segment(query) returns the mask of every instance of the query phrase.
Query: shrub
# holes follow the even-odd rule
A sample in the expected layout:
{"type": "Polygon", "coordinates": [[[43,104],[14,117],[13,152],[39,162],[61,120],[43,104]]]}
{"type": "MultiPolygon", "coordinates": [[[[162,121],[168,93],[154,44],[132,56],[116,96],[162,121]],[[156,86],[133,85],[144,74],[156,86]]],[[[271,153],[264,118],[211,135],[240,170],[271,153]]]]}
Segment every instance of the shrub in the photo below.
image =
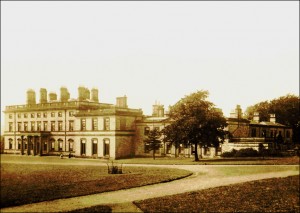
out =
{"type": "Polygon", "coordinates": [[[223,157],[235,157],[235,155],[237,151],[237,150],[234,149],[229,152],[225,152],[220,155],[223,157]]]}
{"type": "Polygon", "coordinates": [[[235,155],[235,157],[257,157],[259,155],[257,150],[255,150],[252,148],[245,148],[247,149],[242,149],[238,151],[237,152],[235,155]]]}

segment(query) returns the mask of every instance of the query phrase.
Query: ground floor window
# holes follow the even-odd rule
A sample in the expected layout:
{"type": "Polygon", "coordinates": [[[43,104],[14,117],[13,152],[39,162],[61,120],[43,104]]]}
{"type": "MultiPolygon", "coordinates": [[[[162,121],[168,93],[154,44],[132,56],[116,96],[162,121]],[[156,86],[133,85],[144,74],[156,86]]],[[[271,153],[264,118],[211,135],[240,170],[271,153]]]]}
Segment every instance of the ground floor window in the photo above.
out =
{"type": "Polygon", "coordinates": [[[10,138],[9,141],[9,149],[12,149],[13,143],[13,139],[10,138]]]}
{"type": "Polygon", "coordinates": [[[16,140],[18,141],[18,145],[17,149],[21,149],[21,139],[16,140]]]}
{"type": "Polygon", "coordinates": [[[46,151],[47,151],[47,142],[44,142],[43,150],[46,151]]]}
{"type": "Polygon", "coordinates": [[[166,154],[171,154],[171,147],[172,147],[170,143],[169,142],[166,146],[166,154]]]}
{"type": "Polygon", "coordinates": [[[50,147],[51,151],[55,151],[55,141],[56,140],[52,139],[50,141],[50,147]]]}
{"type": "Polygon", "coordinates": [[[81,155],[85,155],[86,153],[86,139],[81,139],[81,155]]]}
{"type": "Polygon", "coordinates": [[[97,154],[98,144],[98,143],[97,139],[92,139],[92,152],[93,156],[95,154],[97,154]]]}
{"type": "Polygon", "coordinates": [[[69,144],[69,151],[73,151],[74,147],[73,149],[74,145],[74,141],[71,139],[68,140],[69,144]]]}
{"type": "Polygon", "coordinates": [[[109,139],[104,139],[104,156],[109,156],[110,154],[110,143],[109,139]]]}
{"type": "Polygon", "coordinates": [[[58,139],[58,150],[61,151],[63,150],[63,140],[62,139],[58,139]]]}

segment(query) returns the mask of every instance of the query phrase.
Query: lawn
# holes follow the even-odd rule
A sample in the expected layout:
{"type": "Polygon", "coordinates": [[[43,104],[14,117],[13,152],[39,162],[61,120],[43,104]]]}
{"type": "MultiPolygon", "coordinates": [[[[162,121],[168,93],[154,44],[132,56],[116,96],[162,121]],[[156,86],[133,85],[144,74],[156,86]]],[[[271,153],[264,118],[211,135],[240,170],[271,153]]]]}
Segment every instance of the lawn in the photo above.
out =
{"type": "Polygon", "coordinates": [[[300,213],[299,192],[299,176],[291,176],[293,177],[281,178],[277,178],[255,181],[227,186],[219,187],[198,191],[163,197],[134,202],[143,212],[205,212],[209,213],[224,212],[273,212],[289,212],[300,213]]]}
{"type": "Polygon", "coordinates": [[[47,164],[25,164],[5,163],[1,162],[1,207],[13,206],[43,201],[91,194],[130,188],[135,187],[169,181],[185,177],[192,173],[184,170],[160,168],[130,167],[126,166],[123,169],[123,174],[108,174],[106,165],[73,165],[55,164],[51,165],[47,164]]]}
{"type": "Polygon", "coordinates": [[[267,158],[257,157],[231,158],[222,158],[206,159],[202,159],[196,163],[193,158],[188,158],[182,157],[178,158],[166,157],[158,157],[154,160],[150,157],[137,158],[125,159],[116,160],[116,162],[127,164],[144,164],[167,165],[299,165],[300,160],[298,156],[291,157],[278,157],[274,158],[270,157],[267,158]]]}

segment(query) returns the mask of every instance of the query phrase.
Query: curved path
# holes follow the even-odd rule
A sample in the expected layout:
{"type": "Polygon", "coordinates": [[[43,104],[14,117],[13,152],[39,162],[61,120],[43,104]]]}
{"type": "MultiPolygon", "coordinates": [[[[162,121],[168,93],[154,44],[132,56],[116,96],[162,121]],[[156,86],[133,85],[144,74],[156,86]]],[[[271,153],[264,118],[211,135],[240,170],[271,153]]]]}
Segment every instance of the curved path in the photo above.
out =
{"type": "MultiPolygon", "coordinates": [[[[132,204],[133,201],[182,193],[186,192],[239,183],[256,180],[271,178],[292,176],[293,175],[299,175],[299,167],[292,165],[290,167],[286,165],[284,167],[291,168],[284,171],[276,168],[280,168],[280,165],[268,166],[269,167],[274,167],[273,172],[260,172],[253,174],[246,173],[241,175],[241,173],[225,175],[217,168],[224,167],[234,167],[234,165],[184,165],[127,165],[130,166],[151,166],[175,168],[188,170],[193,172],[193,175],[182,179],[169,182],[122,190],[84,196],[56,200],[24,205],[21,206],[11,207],[1,209],[1,212],[55,212],[68,211],[98,205],[107,205],[112,206],[113,212],[137,212],[142,211],[132,204]]],[[[260,167],[259,165],[251,166],[243,166],[246,167],[260,167]]]]}

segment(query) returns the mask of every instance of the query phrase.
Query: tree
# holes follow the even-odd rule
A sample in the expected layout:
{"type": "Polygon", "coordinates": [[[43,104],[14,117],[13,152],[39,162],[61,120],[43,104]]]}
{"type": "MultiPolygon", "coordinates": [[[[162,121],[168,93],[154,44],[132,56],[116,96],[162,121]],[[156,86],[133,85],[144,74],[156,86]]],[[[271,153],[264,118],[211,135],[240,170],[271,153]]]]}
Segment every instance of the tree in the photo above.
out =
{"type": "Polygon", "coordinates": [[[269,114],[275,114],[276,116],[276,122],[283,124],[292,128],[293,132],[293,142],[295,143],[299,143],[300,141],[300,105],[299,107],[300,100],[299,96],[288,94],[286,96],[282,96],[278,98],[274,99],[270,101],[264,101],[256,104],[252,106],[247,107],[246,111],[245,115],[246,113],[247,118],[251,120],[253,117],[253,113],[255,112],[259,112],[260,114],[260,120],[263,121],[267,121],[269,117],[269,114]]]}
{"type": "Polygon", "coordinates": [[[170,141],[171,143],[175,143],[175,147],[180,144],[189,145],[195,145],[195,161],[199,161],[198,150],[198,145],[203,146],[203,145],[212,146],[218,146],[219,142],[223,141],[226,133],[224,129],[227,124],[222,112],[218,109],[216,109],[214,104],[206,100],[208,96],[208,91],[201,90],[184,97],[180,100],[174,105],[170,107],[169,117],[172,123],[164,129],[165,139],[170,141]]]}
{"type": "Polygon", "coordinates": [[[151,130],[150,130],[148,134],[146,140],[145,138],[144,142],[146,145],[148,150],[151,151],[152,149],[153,153],[153,158],[155,161],[155,153],[161,146],[161,142],[160,138],[161,136],[161,132],[159,130],[155,129],[151,130]]]}

